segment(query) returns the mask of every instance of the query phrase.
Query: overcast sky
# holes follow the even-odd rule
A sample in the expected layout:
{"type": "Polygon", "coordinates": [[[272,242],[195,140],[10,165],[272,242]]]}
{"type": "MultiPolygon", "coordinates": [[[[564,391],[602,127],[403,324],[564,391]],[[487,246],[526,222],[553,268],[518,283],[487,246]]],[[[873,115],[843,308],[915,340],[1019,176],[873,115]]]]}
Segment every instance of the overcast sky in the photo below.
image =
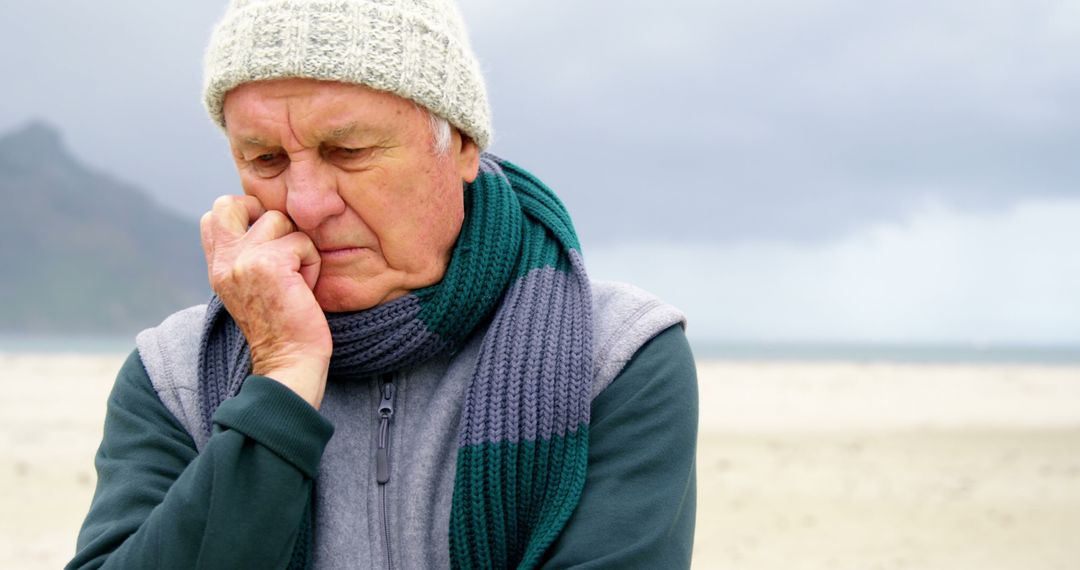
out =
{"type": "MultiPolygon", "coordinates": [[[[1080,283],[1080,259],[1059,241],[1078,238],[1080,187],[1080,2],[1042,0],[799,0],[623,2],[463,0],[463,11],[488,81],[495,116],[496,152],[532,170],[565,198],[598,275],[645,282],[691,314],[691,330],[712,338],[1080,342],[1080,310],[1063,285],[1080,283]],[[950,275],[933,295],[917,287],[929,270],[950,275]],[[980,236],[1011,236],[1011,248],[991,248],[980,236]],[[999,278],[1025,274],[1023,287],[999,278]],[[821,314],[855,314],[832,323],[821,314]],[[752,303],[732,300],[758,292],[752,303]],[[957,322],[941,329],[942,314],[957,322]],[[876,299],[886,306],[867,314],[876,299]]],[[[59,126],[75,154],[88,163],[145,188],[165,204],[195,219],[217,195],[237,191],[223,139],[205,116],[199,100],[202,49],[224,2],[180,2],[6,0],[0,26],[1,132],[36,116],[59,126]]]]}

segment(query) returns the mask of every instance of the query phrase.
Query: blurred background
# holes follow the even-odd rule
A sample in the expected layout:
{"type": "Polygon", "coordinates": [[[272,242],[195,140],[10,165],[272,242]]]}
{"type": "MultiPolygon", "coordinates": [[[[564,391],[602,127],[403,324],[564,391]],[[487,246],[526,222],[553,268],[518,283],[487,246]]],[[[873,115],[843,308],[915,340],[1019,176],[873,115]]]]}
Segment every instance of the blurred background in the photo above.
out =
{"type": "MultiPolygon", "coordinates": [[[[1080,530],[1080,301],[1080,3],[1060,0],[812,0],[617,2],[461,0],[462,9],[488,82],[497,135],[492,151],[531,170],[562,196],[574,218],[593,277],[633,282],[686,311],[702,392],[696,568],[1077,568],[1080,552],[1071,540],[1080,530]]],[[[0,28],[0,188],[5,214],[0,232],[0,381],[8,394],[0,405],[0,512],[0,567],[57,567],[69,558],[93,488],[92,459],[110,382],[138,330],[208,296],[196,222],[217,195],[239,192],[224,139],[207,118],[200,102],[202,49],[225,3],[198,0],[182,3],[5,0],[0,28]]]]}

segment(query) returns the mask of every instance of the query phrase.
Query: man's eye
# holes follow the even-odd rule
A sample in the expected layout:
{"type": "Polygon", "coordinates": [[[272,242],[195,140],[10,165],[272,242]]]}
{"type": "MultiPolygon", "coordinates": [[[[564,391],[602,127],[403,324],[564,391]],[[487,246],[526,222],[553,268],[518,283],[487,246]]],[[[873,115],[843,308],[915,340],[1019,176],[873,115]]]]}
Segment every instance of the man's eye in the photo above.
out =
{"type": "Polygon", "coordinates": [[[260,176],[267,178],[277,176],[284,168],[288,162],[287,157],[281,152],[273,152],[257,155],[251,162],[255,172],[260,176]]]}
{"type": "Polygon", "coordinates": [[[329,158],[344,161],[353,161],[362,159],[367,157],[371,151],[370,147],[353,148],[343,147],[334,147],[329,150],[329,158]]]}

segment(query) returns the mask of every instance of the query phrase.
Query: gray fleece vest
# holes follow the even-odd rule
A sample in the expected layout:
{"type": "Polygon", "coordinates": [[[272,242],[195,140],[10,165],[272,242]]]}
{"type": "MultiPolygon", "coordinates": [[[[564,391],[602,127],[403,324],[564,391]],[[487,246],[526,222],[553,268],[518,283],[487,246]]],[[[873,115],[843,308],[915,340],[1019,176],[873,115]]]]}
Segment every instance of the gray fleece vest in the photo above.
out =
{"type": "MultiPolygon", "coordinates": [[[[484,331],[480,331],[457,353],[393,375],[397,390],[390,451],[391,479],[385,486],[393,561],[400,568],[449,568],[448,530],[454,481],[459,422],[464,394],[472,376],[484,331]]],[[[380,385],[375,381],[338,381],[330,377],[320,411],[336,428],[323,454],[315,486],[313,563],[316,568],[348,569],[378,567],[386,557],[379,508],[375,455],[380,385]]],[[[610,384],[642,345],[669,326],[686,323],[682,313],[637,287],[611,282],[592,282],[595,364],[592,394],[594,398],[610,384]]],[[[173,314],[157,327],[141,331],[136,340],[139,355],[161,401],[191,435],[200,451],[207,441],[197,406],[197,365],[205,308],[202,304],[173,314]]]]}

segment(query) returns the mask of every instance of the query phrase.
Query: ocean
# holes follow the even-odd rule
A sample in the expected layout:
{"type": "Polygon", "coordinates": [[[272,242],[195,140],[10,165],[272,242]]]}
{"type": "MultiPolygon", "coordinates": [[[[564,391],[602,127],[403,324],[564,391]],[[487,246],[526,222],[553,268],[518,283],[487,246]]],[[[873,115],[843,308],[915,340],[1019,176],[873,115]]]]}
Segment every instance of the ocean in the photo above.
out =
{"type": "Polygon", "coordinates": [[[697,359],[710,359],[744,361],[758,361],[823,362],[827,361],[947,364],[1027,364],[1072,365],[1080,364],[1080,346],[1001,345],[991,346],[953,344],[870,344],[842,343],[832,344],[801,343],[733,343],[698,342],[691,340],[691,346],[697,359]]]}
{"type": "MultiPolygon", "coordinates": [[[[780,343],[752,343],[695,341],[691,338],[691,346],[696,358],[735,361],[824,362],[831,361],[854,362],[1027,364],[1069,365],[1080,364],[1080,346],[992,346],[932,344],[780,343]]],[[[134,335],[70,336],[0,334],[0,353],[13,354],[125,354],[134,349],[134,335]]]]}
{"type": "Polygon", "coordinates": [[[135,346],[135,335],[94,335],[76,336],[0,334],[0,353],[13,354],[90,354],[95,355],[118,354],[125,354],[131,352],[135,346]]]}

